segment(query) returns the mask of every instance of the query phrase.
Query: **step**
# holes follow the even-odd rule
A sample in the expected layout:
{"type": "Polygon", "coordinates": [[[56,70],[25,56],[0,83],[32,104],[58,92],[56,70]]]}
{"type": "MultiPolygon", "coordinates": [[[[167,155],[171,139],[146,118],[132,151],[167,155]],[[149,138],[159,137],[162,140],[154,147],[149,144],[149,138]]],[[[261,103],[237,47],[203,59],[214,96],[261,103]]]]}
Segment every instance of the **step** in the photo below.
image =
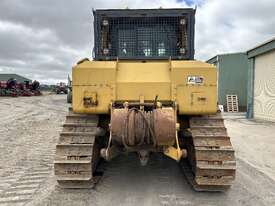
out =
{"type": "Polygon", "coordinates": [[[197,176],[195,179],[196,184],[201,185],[205,185],[212,186],[210,185],[226,186],[230,186],[234,180],[236,178],[233,176],[224,176],[219,178],[213,177],[207,177],[201,176],[197,176]]]}
{"type": "Polygon", "coordinates": [[[219,165],[217,162],[203,161],[198,161],[196,164],[197,168],[202,169],[216,169],[220,170],[219,169],[223,170],[226,169],[231,170],[236,169],[236,161],[234,160],[230,161],[227,161],[219,162],[219,165]]]}
{"type": "Polygon", "coordinates": [[[62,176],[58,175],[57,178],[58,181],[91,181],[92,179],[92,177],[90,176],[62,176]]]}
{"type": "Polygon", "coordinates": [[[93,180],[89,181],[76,181],[78,180],[72,181],[66,181],[58,180],[59,185],[61,188],[72,189],[86,189],[93,188],[95,184],[93,180]]]}
{"type": "Polygon", "coordinates": [[[64,122],[63,127],[97,127],[97,123],[65,123],[64,122]]]}
{"type": "Polygon", "coordinates": [[[76,132],[74,133],[81,132],[88,132],[86,133],[90,132],[91,133],[95,131],[96,129],[96,125],[88,126],[84,126],[80,127],[76,125],[66,125],[68,126],[64,126],[62,132],[76,132]]]}
{"type": "Polygon", "coordinates": [[[77,136],[95,136],[96,132],[97,131],[89,132],[63,132],[63,130],[60,134],[60,135],[65,136],[72,136],[70,135],[77,136]]]}
{"type": "Polygon", "coordinates": [[[189,128],[192,130],[195,129],[222,129],[226,130],[226,127],[225,129],[224,125],[219,126],[213,125],[214,126],[210,125],[195,125],[189,128]]]}
{"type": "Polygon", "coordinates": [[[195,152],[196,160],[199,161],[231,161],[235,159],[234,152],[233,148],[231,147],[212,148],[202,147],[195,147],[195,152]]]}
{"type": "Polygon", "coordinates": [[[98,115],[90,114],[92,115],[86,114],[74,113],[70,113],[65,117],[78,117],[82,118],[80,117],[87,118],[93,118],[97,120],[98,119],[98,115]]]}
{"type": "Polygon", "coordinates": [[[190,126],[191,128],[197,126],[220,126],[224,127],[224,120],[221,118],[217,119],[191,119],[190,122],[190,126]]]}
{"type": "Polygon", "coordinates": [[[58,158],[54,160],[54,164],[91,164],[91,160],[91,156],[89,157],[90,159],[82,160],[74,160],[58,159],[58,158]]]}
{"type": "Polygon", "coordinates": [[[224,129],[191,129],[190,131],[193,137],[194,136],[198,137],[203,136],[211,137],[222,136],[227,136],[227,131],[224,129]]]}
{"type": "Polygon", "coordinates": [[[210,115],[198,116],[194,116],[190,118],[190,121],[195,120],[223,120],[222,114],[220,113],[215,114],[217,115],[210,115]]]}
{"type": "Polygon", "coordinates": [[[93,144],[95,140],[95,137],[97,133],[96,132],[92,135],[67,135],[61,134],[59,140],[59,144],[93,144]]]}
{"type": "Polygon", "coordinates": [[[217,165],[211,164],[205,165],[207,164],[202,164],[198,162],[197,161],[196,170],[196,175],[199,176],[235,176],[236,170],[236,164],[234,165],[227,164],[226,162],[222,162],[222,164],[217,165]]]}
{"type": "Polygon", "coordinates": [[[194,146],[199,147],[204,147],[202,146],[211,147],[220,147],[231,146],[230,138],[227,136],[206,136],[202,135],[200,136],[193,136],[193,142],[194,146]]]}
{"type": "Polygon", "coordinates": [[[56,175],[70,175],[74,176],[79,174],[74,174],[74,172],[76,172],[82,174],[91,174],[92,170],[92,166],[90,162],[89,163],[83,164],[76,163],[76,164],[71,163],[67,164],[62,163],[58,163],[54,165],[54,170],[56,175]]]}
{"type": "Polygon", "coordinates": [[[56,147],[56,155],[59,156],[92,156],[93,144],[57,144],[56,147]]]}

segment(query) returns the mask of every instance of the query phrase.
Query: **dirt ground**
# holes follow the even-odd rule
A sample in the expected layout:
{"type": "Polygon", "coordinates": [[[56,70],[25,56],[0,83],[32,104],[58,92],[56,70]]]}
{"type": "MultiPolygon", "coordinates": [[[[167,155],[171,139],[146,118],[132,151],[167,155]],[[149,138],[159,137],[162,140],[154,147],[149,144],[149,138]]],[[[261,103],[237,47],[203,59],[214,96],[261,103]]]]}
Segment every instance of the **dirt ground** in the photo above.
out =
{"type": "Polygon", "coordinates": [[[101,166],[104,171],[104,175],[94,190],[63,190],[57,186],[53,172],[53,163],[55,147],[67,109],[64,95],[48,95],[39,97],[0,98],[0,205],[24,205],[28,206],[37,205],[41,206],[50,205],[109,205],[126,206],[161,205],[165,206],[172,205],[182,205],[186,206],[205,205],[275,205],[275,123],[254,121],[249,121],[245,119],[243,114],[233,115],[225,115],[226,123],[233,145],[236,150],[237,164],[237,170],[236,181],[230,190],[224,193],[194,192],[185,179],[177,163],[170,159],[160,155],[153,155],[147,167],[141,167],[136,155],[122,156],[117,158],[110,163],[105,163],[101,166]]]}

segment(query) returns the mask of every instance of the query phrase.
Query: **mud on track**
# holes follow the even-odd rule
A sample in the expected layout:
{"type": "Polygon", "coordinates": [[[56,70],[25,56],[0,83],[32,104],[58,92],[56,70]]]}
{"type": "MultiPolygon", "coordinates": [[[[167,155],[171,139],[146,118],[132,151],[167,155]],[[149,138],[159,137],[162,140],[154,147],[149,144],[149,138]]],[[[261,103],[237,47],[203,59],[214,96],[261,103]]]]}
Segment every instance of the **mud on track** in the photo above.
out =
{"type": "Polygon", "coordinates": [[[227,193],[195,193],[185,180],[180,168],[174,161],[161,155],[153,155],[147,167],[141,167],[137,158],[134,154],[118,157],[110,163],[103,163],[100,169],[105,172],[95,190],[63,190],[57,186],[53,172],[53,161],[56,143],[58,139],[58,135],[67,110],[66,97],[62,95],[50,95],[40,97],[0,98],[0,206],[5,205],[110,205],[217,205],[275,205],[275,182],[272,178],[274,174],[272,154],[266,151],[275,151],[275,146],[272,131],[275,131],[275,124],[253,122],[249,122],[242,117],[236,119],[228,117],[226,123],[230,135],[237,154],[237,172],[235,184],[227,193]],[[262,143],[256,147],[252,147],[256,139],[262,135],[268,144],[262,143]],[[254,157],[256,153],[263,158],[256,158],[252,161],[247,161],[246,157],[254,157]],[[269,167],[261,167],[264,161],[269,167]],[[264,128],[270,132],[263,132],[261,128],[264,128]]]}

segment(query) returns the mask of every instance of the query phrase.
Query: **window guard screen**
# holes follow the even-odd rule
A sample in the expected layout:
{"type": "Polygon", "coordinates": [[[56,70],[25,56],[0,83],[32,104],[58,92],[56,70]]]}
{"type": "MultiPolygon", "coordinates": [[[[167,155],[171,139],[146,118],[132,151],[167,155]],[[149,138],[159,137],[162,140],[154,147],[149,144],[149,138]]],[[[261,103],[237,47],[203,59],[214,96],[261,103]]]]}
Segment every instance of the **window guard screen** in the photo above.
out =
{"type": "MultiPolygon", "coordinates": [[[[165,13],[165,16],[161,13],[157,13],[153,16],[148,15],[144,15],[144,9],[142,14],[138,15],[136,11],[140,11],[136,9],[133,16],[129,10],[121,10],[128,12],[124,16],[122,11],[117,17],[113,12],[108,17],[108,12],[95,14],[95,59],[104,60],[120,58],[118,59],[166,59],[170,58],[175,59],[193,59],[194,54],[194,50],[193,46],[194,42],[193,31],[194,24],[192,16],[188,13],[180,13],[180,15],[173,14],[165,13]]],[[[112,10],[106,10],[110,12],[112,10]]]]}

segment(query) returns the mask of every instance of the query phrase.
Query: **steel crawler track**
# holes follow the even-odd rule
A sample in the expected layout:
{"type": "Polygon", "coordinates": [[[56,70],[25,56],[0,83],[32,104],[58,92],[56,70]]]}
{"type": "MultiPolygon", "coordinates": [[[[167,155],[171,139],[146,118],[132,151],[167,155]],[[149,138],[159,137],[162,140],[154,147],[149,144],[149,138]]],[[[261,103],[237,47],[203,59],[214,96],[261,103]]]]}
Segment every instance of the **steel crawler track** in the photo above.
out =
{"type": "Polygon", "coordinates": [[[99,145],[96,140],[96,136],[100,133],[100,129],[98,127],[98,116],[96,115],[75,114],[71,111],[68,112],[70,113],[66,116],[66,120],[63,126],[63,130],[60,134],[59,142],[56,146],[56,152],[54,164],[54,169],[57,180],[59,184],[62,188],[92,188],[94,184],[98,178],[93,175],[97,166],[98,162],[100,158],[99,153],[99,145]]]}
{"type": "Polygon", "coordinates": [[[236,163],[233,149],[224,124],[224,121],[220,113],[215,115],[191,117],[189,121],[190,128],[188,130],[188,134],[185,140],[186,142],[185,146],[188,151],[188,159],[182,160],[180,164],[184,171],[185,176],[194,189],[198,191],[223,191],[229,188],[235,178],[236,163]]]}

